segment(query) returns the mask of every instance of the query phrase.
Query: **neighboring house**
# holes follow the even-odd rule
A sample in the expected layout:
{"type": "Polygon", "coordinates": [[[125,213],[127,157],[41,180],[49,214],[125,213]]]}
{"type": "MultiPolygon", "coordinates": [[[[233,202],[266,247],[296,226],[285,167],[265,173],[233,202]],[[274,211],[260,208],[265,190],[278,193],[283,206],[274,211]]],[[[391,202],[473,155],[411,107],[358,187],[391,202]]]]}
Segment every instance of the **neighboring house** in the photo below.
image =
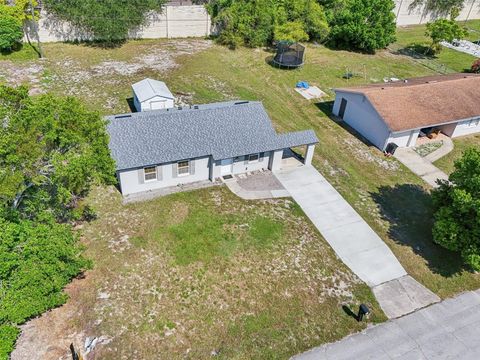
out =
{"type": "Polygon", "coordinates": [[[312,130],[281,134],[277,134],[261,102],[240,101],[209,104],[180,109],[178,108],[120,115],[106,117],[109,121],[110,149],[117,166],[117,175],[122,193],[125,195],[207,180],[213,181],[223,176],[267,169],[274,171],[281,168],[284,149],[306,145],[304,164],[311,164],[315,144],[319,141],[312,130]]]}
{"type": "Polygon", "coordinates": [[[172,108],[174,107],[174,97],[164,82],[147,78],[132,85],[134,105],[138,112],[172,108]]]}
{"type": "Polygon", "coordinates": [[[470,74],[455,74],[449,75],[416,78],[403,81],[370,85],[343,89],[335,89],[336,99],[332,113],[342,119],[379,149],[384,150],[389,143],[394,143],[401,147],[414,147],[421,130],[427,131],[432,128],[440,129],[446,136],[455,137],[480,132],[480,75],[470,74]]]}

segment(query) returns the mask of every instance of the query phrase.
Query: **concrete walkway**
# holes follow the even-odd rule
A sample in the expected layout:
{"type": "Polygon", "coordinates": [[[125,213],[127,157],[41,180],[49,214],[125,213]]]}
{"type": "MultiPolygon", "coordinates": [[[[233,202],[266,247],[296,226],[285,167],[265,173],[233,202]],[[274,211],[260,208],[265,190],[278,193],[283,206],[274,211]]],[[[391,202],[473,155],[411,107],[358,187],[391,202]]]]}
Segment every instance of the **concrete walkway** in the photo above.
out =
{"type": "Polygon", "coordinates": [[[386,315],[390,318],[401,316],[439,300],[437,296],[410,277],[384,242],[313,166],[303,166],[292,169],[285,169],[274,174],[293,197],[343,262],[361,279],[371,287],[386,315]]]}
{"type": "Polygon", "coordinates": [[[242,174],[233,176],[232,179],[222,180],[230,190],[232,192],[241,198],[247,200],[253,200],[268,199],[286,197],[290,197],[290,194],[270,171],[259,171],[251,174],[242,174]]]}
{"type": "Polygon", "coordinates": [[[448,175],[446,174],[436,167],[429,161],[418,154],[411,148],[397,148],[394,155],[397,159],[411,170],[411,171],[419,176],[426,182],[433,187],[437,187],[436,180],[439,179],[448,180],[448,175]]]}
{"type": "Polygon", "coordinates": [[[432,163],[438,160],[446,155],[451,152],[454,148],[454,144],[451,138],[445,135],[441,134],[440,135],[440,139],[442,142],[442,146],[438,149],[434,151],[426,156],[425,157],[426,160],[432,163]]]}
{"type": "Polygon", "coordinates": [[[368,328],[364,331],[345,338],[338,342],[324,345],[294,357],[295,360],[348,360],[373,359],[378,360],[389,359],[436,360],[445,359],[474,360],[480,359],[480,339],[478,331],[480,327],[480,289],[475,292],[466,292],[456,297],[428,307],[409,315],[368,328]]]}

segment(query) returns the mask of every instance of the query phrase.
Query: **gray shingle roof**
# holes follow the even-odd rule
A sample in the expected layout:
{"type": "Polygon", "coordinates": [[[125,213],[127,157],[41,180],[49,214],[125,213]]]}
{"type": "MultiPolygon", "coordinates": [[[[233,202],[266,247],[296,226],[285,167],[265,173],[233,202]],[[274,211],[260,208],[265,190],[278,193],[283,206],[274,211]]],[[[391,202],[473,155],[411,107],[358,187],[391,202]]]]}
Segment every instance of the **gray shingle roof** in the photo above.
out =
{"type": "Polygon", "coordinates": [[[112,116],[106,117],[109,121],[108,130],[110,137],[110,142],[109,146],[113,157],[116,161],[118,170],[122,170],[211,155],[216,160],[229,158],[290,147],[317,143],[318,139],[312,130],[283,134],[277,134],[261,102],[225,102],[197,106],[193,108],[160,110],[112,116]]]}

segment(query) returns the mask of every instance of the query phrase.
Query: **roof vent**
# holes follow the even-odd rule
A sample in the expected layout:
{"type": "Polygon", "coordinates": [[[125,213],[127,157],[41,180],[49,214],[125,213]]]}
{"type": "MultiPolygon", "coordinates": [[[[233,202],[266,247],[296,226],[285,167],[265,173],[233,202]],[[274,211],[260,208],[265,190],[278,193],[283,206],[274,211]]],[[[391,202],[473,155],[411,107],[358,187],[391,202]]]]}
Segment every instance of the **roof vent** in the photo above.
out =
{"type": "Polygon", "coordinates": [[[235,102],[234,105],[248,104],[250,102],[248,101],[242,101],[238,102],[235,102]]]}
{"type": "Polygon", "coordinates": [[[131,118],[133,116],[130,114],[127,114],[123,115],[119,115],[115,116],[115,119],[127,118],[131,118]]]}

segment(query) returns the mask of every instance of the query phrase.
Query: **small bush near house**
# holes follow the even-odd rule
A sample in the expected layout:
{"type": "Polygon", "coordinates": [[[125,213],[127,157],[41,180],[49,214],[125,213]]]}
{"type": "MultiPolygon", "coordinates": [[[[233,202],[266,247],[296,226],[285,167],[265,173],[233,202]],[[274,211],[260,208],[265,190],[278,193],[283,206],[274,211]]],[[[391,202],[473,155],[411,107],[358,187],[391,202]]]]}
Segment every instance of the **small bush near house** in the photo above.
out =
{"type": "Polygon", "coordinates": [[[473,73],[475,73],[480,74],[480,59],[478,59],[472,64],[471,71],[473,73]]]}
{"type": "Polygon", "coordinates": [[[462,158],[455,162],[455,169],[449,178],[451,183],[444,181],[432,194],[435,210],[435,223],[433,229],[434,241],[449,250],[460,252],[466,264],[476,271],[480,271],[480,148],[471,148],[466,150],[462,158]]]}
{"type": "Polygon", "coordinates": [[[22,24],[18,21],[12,16],[3,14],[0,13],[0,51],[10,51],[14,49],[21,44],[23,36],[22,24]]]}

